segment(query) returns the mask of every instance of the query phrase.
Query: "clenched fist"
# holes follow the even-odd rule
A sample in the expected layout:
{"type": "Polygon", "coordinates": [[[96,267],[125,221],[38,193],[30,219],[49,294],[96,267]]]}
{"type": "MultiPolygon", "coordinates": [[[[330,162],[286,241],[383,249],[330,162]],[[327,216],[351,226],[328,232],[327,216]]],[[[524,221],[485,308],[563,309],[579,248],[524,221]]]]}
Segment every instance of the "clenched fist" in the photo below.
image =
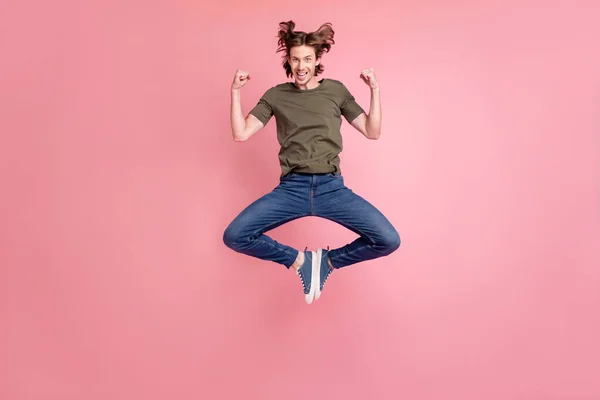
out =
{"type": "Polygon", "coordinates": [[[376,89],[378,88],[378,84],[374,73],[374,69],[372,68],[367,68],[369,69],[365,69],[361,72],[360,76],[365,83],[372,89],[376,89]]]}
{"type": "Polygon", "coordinates": [[[235,74],[234,79],[232,85],[232,89],[236,90],[241,88],[242,87],[247,83],[250,78],[250,76],[248,72],[238,69],[235,74]]]}

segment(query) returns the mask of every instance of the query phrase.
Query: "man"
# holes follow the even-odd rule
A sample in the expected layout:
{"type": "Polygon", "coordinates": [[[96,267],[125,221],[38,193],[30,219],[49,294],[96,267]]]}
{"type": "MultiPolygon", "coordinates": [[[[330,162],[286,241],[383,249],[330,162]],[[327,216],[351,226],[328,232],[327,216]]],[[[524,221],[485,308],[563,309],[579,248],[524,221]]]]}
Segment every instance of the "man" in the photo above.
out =
{"type": "Polygon", "coordinates": [[[294,21],[280,23],[278,52],[283,52],[283,66],[288,77],[293,76],[293,82],[283,83],[269,89],[245,118],[242,112],[240,90],[251,79],[248,72],[237,69],[231,88],[231,125],[234,141],[245,141],[265,126],[273,115],[276,120],[278,141],[281,146],[279,157],[281,169],[280,183],[274,190],[254,202],[241,212],[226,229],[223,238],[225,244],[237,252],[282,264],[298,274],[303,285],[306,303],[310,304],[320,297],[324,284],[333,271],[356,263],[388,255],[400,247],[400,238],[396,230],[379,210],[345,186],[341,173],[338,156],[342,149],[342,138],[340,130],[342,116],[368,139],[379,139],[381,127],[381,112],[379,88],[373,69],[363,69],[360,76],[370,89],[371,97],[369,114],[365,113],[342,83],[332,79],[317,79],[324,68],[321,62],[323,53],[329,51],[333,43],[334,31],[329,23],[324,24],[315,32],[294,31],[294,21]],[[341,248],[332,250],[301,251],[277,242],[267,236],[266,232],[292,220],[307,216],[316,216],[336,222],[358,234],[359,238],[341,248]]]}

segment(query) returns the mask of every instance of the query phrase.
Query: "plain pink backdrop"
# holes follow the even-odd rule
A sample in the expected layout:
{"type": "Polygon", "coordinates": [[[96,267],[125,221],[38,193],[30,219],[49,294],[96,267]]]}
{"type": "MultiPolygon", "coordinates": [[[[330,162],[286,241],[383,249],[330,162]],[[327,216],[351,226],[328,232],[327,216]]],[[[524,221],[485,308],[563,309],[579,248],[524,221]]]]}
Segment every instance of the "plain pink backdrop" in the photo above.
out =
{"type": "MultiPolygon", "coordinates": [[[[600,213],[599,158],[600,110],[599,4],[595,1],[424,1],[313,2],[171,1],[25,1],[0,5],[0,162],[2,174],[0,257],[0,398],[4,400],[205,399],[338,399],[485,400],[538,399],[590,400],[600,398],[600,213]],[[229,128],[229,88],[236,68],[250,71],[253,78],[242,92],[245,113],[268,87],[286,80],[275,50],[278,22],[294,19],[301,30],[313,30],[326,21],[333,22],[337,42],[324,59],[325,76],[343,81],[363,106],[368,107],[369,91],[358,75],[363,68],[374,67],[381,85],[384,122],[381,140],[370,142],[344,122],[342,164],[347,185],[381,209],[399,230],[403,246],[393,255],[335,273],[318,303],[305,305],[298,277],[283,267],[234,253],[222,244],[222,231],[241,209],[278,183],[277,145],[274,122],[246,143],[234,143],[229,128]]],[[[302,219],[270,232],[275,239],[297,247],[340,246],[355,235],[326,220],[302,219]]]]}

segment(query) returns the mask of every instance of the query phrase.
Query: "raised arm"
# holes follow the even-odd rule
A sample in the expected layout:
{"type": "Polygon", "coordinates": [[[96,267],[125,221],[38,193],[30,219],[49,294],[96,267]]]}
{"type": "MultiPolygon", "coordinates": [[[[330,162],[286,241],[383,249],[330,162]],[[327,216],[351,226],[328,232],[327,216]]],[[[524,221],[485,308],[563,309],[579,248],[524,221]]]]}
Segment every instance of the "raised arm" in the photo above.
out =
{"type": "Polygon", "coordinates": [[[231,88],[231,100],[230,119],[233,138],[234,140],[239,142],[247,140],[250,137],[264,127],[263,123],[256,117],[250,114],[245,119],[242,110],[240,89],[247,83],[251,76],[246,72],[241,70],[237,70],[231,88]]]}
{"type": "Polygon", "coordinates": [[[370,109],[368,115],[363,113],[356,118],[350,124],[359,131],[366,137],[374,140],[379,138],[381,133],[381,124],[382,116],[380,99],[379,86],[376,80],[373,69],[369,68],[362,71],[360,76],[367,85],[369,86],[371,95],[370,104],[370,109]]]}

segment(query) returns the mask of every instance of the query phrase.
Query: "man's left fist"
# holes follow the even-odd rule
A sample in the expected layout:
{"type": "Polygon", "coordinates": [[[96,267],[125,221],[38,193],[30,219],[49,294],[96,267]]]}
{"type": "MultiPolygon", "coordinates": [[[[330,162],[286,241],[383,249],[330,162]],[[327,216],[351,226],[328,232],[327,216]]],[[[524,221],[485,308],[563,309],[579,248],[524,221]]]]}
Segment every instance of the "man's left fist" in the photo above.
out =
{"type": "Polygon", "coordinates": [[[367,68],[369,69],[365,69],[361,72],[360,76],[365,83],[372,89],[377,89],[378,85],[377,81],[375,77],[374,70],[373,68],[367,68]]]}

